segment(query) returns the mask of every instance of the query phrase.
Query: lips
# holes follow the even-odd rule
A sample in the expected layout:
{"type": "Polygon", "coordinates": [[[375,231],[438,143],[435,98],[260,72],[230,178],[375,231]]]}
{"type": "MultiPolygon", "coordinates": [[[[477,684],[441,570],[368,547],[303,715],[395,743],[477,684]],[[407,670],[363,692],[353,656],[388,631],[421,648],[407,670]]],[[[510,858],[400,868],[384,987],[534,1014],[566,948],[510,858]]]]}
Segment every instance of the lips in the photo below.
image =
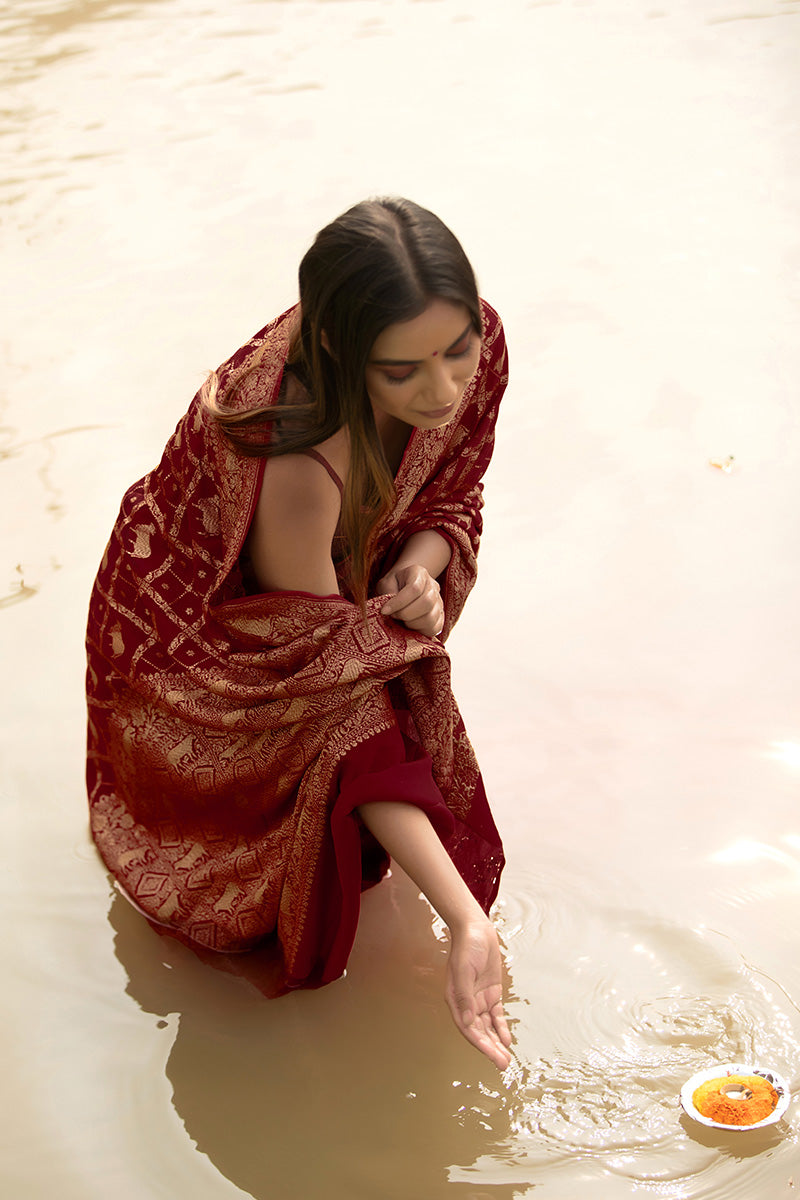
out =
{"type": "Polygon", "coordinates": [[[452,412],[456,406],[455,402],[447,407],[427,412],[423,415],[430,419],[437,419],[445,416],[452,412]]]}

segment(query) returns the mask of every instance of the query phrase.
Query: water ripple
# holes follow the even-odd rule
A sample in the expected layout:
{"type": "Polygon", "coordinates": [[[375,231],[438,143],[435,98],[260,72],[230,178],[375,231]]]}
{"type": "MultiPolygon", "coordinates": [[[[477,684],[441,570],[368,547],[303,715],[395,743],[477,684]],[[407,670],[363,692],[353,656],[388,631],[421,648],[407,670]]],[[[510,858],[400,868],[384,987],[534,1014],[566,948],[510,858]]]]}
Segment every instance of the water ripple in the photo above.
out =
{"type": "Polygon", "coordinates": [[[789,1169],[799,1141],[790,1110],[783,1122],[757,1134],[713,1134],[689,1121],[679,1108],[679,1087],[696,1071],[715,1062],[742,1061],[770,1064],[787,1077],[795,1093],[800,1075],[800,1010],[779,984],[745,961],[726,937],[706,928],[692,929],[586,895],[581,885],[527,878],[512,886],[501,905],[499,923],[508,950],[513,983],[508,1004],[518,1055],[504,1075],[504,1090],[494,1093],[461,1087],[461,1118],[490,1123],[505,1113],[512,1133],[498,1158],[517,1181],[532,1180],[543,1165],[561,1163],[567,1171],[580,1163],[654,1188],[681,1185],[681,1194],[697,1198],[753,1196],[766,1162],[782,1154],[789,1169]],[[731,1175],[731,1163],[751,1159],[742,1177],[731,1175]]]}

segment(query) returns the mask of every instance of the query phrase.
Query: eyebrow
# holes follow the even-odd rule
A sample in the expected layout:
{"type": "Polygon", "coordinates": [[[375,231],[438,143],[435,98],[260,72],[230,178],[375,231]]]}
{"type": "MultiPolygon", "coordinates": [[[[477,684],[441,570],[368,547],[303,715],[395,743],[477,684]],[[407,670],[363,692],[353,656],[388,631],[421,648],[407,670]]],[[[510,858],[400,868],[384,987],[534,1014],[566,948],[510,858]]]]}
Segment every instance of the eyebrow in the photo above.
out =
{"type": "MultiPolygon", "coordinates": [[[[423,360],[371,359],[369,365],[388,366],[396,366],[417,365],[423,360]]],[[[445,355],[461,342],[464,338],[474,326],[471,320],[462,332],[445,350],[445,355]]]]}

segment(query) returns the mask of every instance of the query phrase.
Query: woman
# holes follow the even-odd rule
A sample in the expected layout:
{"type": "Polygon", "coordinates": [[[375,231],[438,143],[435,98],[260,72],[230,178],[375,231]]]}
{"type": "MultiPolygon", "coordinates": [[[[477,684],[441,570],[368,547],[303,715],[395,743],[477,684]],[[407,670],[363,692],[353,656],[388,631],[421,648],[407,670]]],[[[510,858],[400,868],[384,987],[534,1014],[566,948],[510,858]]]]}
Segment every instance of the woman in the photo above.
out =
{"type": "Polygon", "coordinates": [[[158,468],[127,491],[93,591],[88,625],[88,780],[93,836],[119,886],[155,926],[223,965],[268,960],[259,985],[269,994],[328,982],[342,974],[354,938],[361,890],[381,879],[392,856],[416,882],[451,930],[446,997],[459,1031],[502,1068],[508,1064],[510,1037],[501,1006],[501,953],[487,912],[496,894],[504,857],[472,751],[450,690],[449,660],[443,644],[472,585],[481,524],[481,478],[492,452],[496,409],[506,384],[506,355],[499,317],[478,297],[472,270],[456,238],[434,215],[408,201],[390,199],[360,203],[321,231],[300,266],[300,304],[265,327],[212,376],[177,427],[158,468]]]}

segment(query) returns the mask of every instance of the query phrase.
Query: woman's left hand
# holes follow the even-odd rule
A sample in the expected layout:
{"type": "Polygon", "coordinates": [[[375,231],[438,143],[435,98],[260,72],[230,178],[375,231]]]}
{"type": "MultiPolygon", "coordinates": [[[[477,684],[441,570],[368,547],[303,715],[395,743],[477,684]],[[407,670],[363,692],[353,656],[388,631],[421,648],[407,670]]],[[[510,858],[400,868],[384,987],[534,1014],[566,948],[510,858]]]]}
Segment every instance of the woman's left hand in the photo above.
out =
{"type": "Polygon", "coordinates": [[[432,637],[437,636],[444,628],[444,608],[438,583],[423,565],[411,564],[394,569],[377,582],[376,595],[386,595],[390,598],[381,610],[382,615],[389,616],[406,624],[409,628],[432,637]]]}
{"type": "Polygon", "coordinates": [[[490,1059],[501,1071],[511,1063],[511,1034],[504,1014],[502,1002],[501,957],[497,934],[489,920],[483,917],[462,928],[451,928],[451,947],[447,970],[446,999],[456,1026],[465,1038],[490,1059]]]}

